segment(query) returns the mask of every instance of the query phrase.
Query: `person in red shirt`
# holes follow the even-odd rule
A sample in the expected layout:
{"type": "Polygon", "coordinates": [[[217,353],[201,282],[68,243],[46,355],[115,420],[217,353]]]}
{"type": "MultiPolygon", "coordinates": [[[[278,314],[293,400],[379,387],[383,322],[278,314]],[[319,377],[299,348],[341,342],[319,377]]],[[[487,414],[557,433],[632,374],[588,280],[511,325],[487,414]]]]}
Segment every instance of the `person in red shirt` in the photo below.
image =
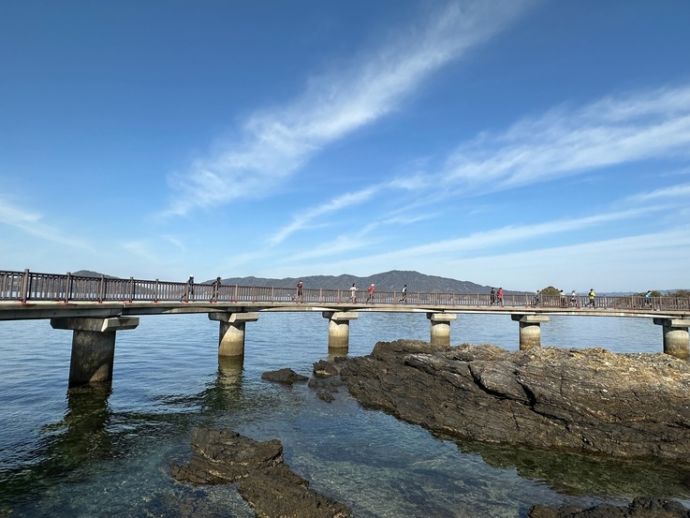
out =
{"type": "Polygon", "coordinates": [[[502,287],[499,287],[498,291],[497,292],[497,298],[498,304],[502,307],[504,306],[503,301],[504,291],[502,287]]]}
{"type": "Polygon", "coordinates": [[[367,303],[371,302],[374,303],[374,298],[376,287],[374,283],[371,283],[367,290],[368,296],[366,301],[367,303]]]}

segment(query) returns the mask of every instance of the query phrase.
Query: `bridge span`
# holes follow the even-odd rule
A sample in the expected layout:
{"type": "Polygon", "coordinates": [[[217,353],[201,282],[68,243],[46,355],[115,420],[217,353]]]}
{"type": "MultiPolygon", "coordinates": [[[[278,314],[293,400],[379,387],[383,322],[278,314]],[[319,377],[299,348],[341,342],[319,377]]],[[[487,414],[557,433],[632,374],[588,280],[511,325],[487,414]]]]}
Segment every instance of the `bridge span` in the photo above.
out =
{"type": "Polygon", "coordinates": [[[680,297],[598,297],[592,302],[585,296],[536,297],[532,294],[506,294],[501,302],[488,294],[401,292],[377,292],[371,297],[361,291],[354,298],[349,289],[283,288],[129,279],[39,273],[27,271],[0,271],[0,320],[49,319],[52,328],[71,330],[73,334],[69,386],[100,382],[111,383],[116,332],[137,328],[140,316],[173,314],[206,313],[210,319],[219,322],[219,357],[243,358],[246,322],[256,322],[263,312],[320,312],[328,322],[328,351],[345,354],[349,345],[349,322],[358,318],[359,312],[392,312],[425,313],[430,323],[430,340],[433,344],[450,345],[450,323],[462,313],[508,314],[518,323],[520,350],[541,346],[541,324],[548,322],[551,315],[646,318],[661,326],[664,352],[683,359],[689,358],[690,299],[680,297]]]}

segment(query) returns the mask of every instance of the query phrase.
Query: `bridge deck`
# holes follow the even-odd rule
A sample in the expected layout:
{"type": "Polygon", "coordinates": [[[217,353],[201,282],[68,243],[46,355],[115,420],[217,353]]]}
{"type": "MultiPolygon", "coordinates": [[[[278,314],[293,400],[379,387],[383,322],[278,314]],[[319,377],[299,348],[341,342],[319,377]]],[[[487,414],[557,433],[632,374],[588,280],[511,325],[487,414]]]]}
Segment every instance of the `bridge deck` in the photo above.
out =
{"type": "Polygon", "coordinates": [[[502,306],[493,294],[403,292],[399,291],[376,292],[371,304],[366,304],[367,290],[359,289],[355,303],[351,301],[350,289],[320,289],[223,285],[219,283],[195,284],[191,278],[188,282],[92,277],[31,272],[0,271],[0,320],[53,318],[60,317],[102,317],[159,314],[257,311],[289,311],[298,312],[321,311],[406,312],[486,313],[490,314],[513,313],[537,313],[573,315],[639,317],[690,316],[690,299],[686,297],[597,296],[593,308],[587,296],[577,295],[536,296],[528,293],[505,293],[502,306]]]}
{"type": "Polygon", "coordinates": [[[410,313],[491,314],[514,314],[519,313],[534,314],[613,317],[657,318],[665,316],[672,317],[685,317],[690,315],[690,310],[670,310],[656,311],[648,309],[637,309],[557,307],[476,305],[406,304],[378,303],[374,304],[332,303],[309,303],[249,301],[224,302],[214,303],[206,301],[194,302],[163,301],[157,302],[78,302],[40,301],[23,303],[14,301],[0,301],[0,320],[44,319],[66,317],[104,317],[202,313],[255,311],[264,312],[306,312],[341,311],[410,313]]]}

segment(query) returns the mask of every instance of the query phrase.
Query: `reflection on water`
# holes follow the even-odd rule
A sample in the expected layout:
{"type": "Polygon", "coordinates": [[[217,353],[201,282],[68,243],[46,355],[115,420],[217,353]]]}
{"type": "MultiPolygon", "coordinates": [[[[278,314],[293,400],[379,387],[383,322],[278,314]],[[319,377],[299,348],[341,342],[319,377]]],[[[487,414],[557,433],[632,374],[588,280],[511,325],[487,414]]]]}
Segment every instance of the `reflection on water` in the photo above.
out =
{"type": "MultiPolygon", "coordinates": [[[[589,503],[644,494],[688,498],[688,466],[605,459],[441,440],[420,427],[401,422],[381,412],[364,410],[342,389],[331,405],[318,399],[305,385],[286,387],[261,381],[261,372],[287,366],[307,375],[313,362],[327,356],[326,328],[320,315],[269,314],[248,329],[245,362],[217,357],[217,327],[202,315],[143,318],[138,331],[118,334],[113,389],[66,389],[69,360],[70,333],[55,333],[35,322],[0,323],[0,423],[0,516],[12,512],[12,516],[85,516],[104,515],[190,516],[194,514],[252,516],[251,511],[232,487],[193,488],[173,483],[167,471],[172,460],[190,454],[190,432],[195,425],[228,427],[259,440],[278,438],[284,443],[286,464],[310,481],[314,489],[352,506],[357,516],[475,515],[514,516],[525,513],[531,504],[589,503]],[[41,340],[46,346],[38,360],[27,345],[41,340]]],[[[563,318],[553,320],[569,341],[563,345],[608,345],[590,342],[588,336],[623,337],[618,349],[659,350],[660,335],[657,327],[615,319],[589,319],[581,336],[572,336],[579,328],[563,318]]],[[[427,339],[429,325],[423,315],[362,315],[351,327],[351,354],[367,354],[375,341],[406,338],[427,339]]],[[[499,318],[489,321],[464,315],[453,324],[454,342],[492,342],[515,348],[518,328],[499,318]]]]}
{"type": "Polygon", "coordinates": [[[600,496],[613,495],[641,495],[657,497],[690,498],[690,464],[683,464],[659,461],[615,459],[565,452],[537,450],[505,446],[463,442],[458,441],[458,447],[462,452],[479,454],[486,463],[494,467],[504,469],[515,468],[520,476],[545,482],[554,489],[573,495],[596,495],[600,496]]]}
{"type": "Polygon", "coordinates": [[[110,434],[106,432],[106,424],[110,415],[108,405],[109,387],[71,389],[66,394],[67,410],[64,417],[60,422],[43,426],[41,430],[39,442],[34,453],[36,461],[27,465],[19,465],[3,473],[1,498],[6,499],[24,492],[28,489],[34,491],[38,488],[49,485],[62,478],[75,468],[92,459],[106,459],[112,457],[112,444],[110,434]]]}

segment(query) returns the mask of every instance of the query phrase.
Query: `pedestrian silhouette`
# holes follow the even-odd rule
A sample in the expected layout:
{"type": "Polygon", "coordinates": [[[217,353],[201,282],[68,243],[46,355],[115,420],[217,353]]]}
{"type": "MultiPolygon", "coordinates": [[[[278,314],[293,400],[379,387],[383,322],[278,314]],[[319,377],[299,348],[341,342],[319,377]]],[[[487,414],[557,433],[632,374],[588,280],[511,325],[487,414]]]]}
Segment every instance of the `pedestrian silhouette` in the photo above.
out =
{"type": "Polygon", "coordinates": [[[220,287],[222,285],[221,278],[217,277],[215,281],[213,282],[212,287],[212,294],[211,301],[213,302],[217,302],[219,297],[220,287]]]}
{"type": "Polygon", "coordinates": [[[374,300],[376,287],[374,283],[371,283],[367,290],[368,296],[366,302],[367,303],[371,302],[374,303],[374,300]]]}
{"type": "Polygon", "coordinates": [[[302,280],[299,280],[296,286],[296,298],[298,303],[304,302],[303,301],[303,287],[304,285],[302,280]]]}
{"type": "Polygon", "coordinates": [[[194,298],[194,276],[190,275],[186,285],[185,290],[180,300],[183,301],[188,302],[194,298]]]}
{"type": "Polygon", "coordinates": [[[356,303],[356,297],[357,289],[355,283],[352,283],[352,285],[350,289],[350,299],[352,303],[356,303]]]}

